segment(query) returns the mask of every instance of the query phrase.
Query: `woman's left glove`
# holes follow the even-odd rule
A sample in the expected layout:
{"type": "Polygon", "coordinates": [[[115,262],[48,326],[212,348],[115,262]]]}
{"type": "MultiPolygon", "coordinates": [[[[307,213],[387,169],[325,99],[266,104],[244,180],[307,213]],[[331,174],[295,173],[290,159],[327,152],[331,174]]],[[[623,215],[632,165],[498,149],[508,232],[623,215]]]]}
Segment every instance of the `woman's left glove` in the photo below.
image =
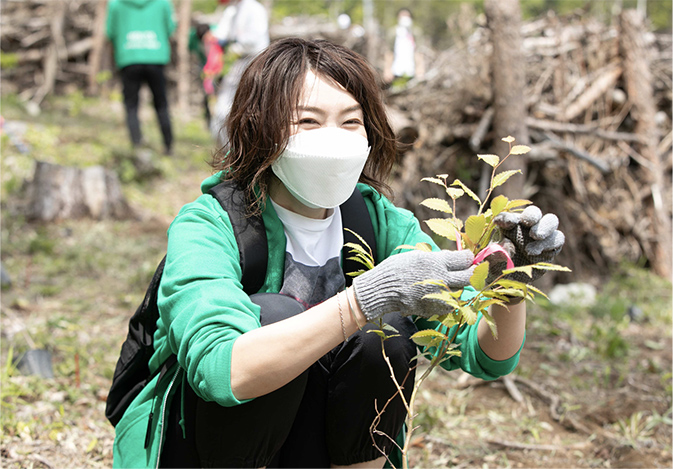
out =
{"type": "MultiPolygon", "coordinates": [[[[561,251],[565,241],[565,235],[558,229],[559,221],[556,215],[550,213],[543,216],[541,210],[532,204],[521,213],[505,212],[499,214],[494,218],[494,222],[500,229],[504,237],[504,248],[509,251],[513,262],[517,267],[541,262],[552,263],[557,254],[561,251]]],[[[533,269],[533,278],[529,277],[526,273],[516,272],[507,276],[508,278],[526,283],[530,283],[543,275],[547,271],[539,269],[533,269]]]]}
{"type": "Polygon", "coordinates": [[[355,278],[353,282],[355,296],[367,320],[371,321],[391,312],[400,312],[403,316],[416,315],[428,318],[434,315],[446,314],[449,310],[446,304],[436,300],[424,299],[425,295],[439,290],[436,285],[420,283],[426,280],[434,280],[443,282],[450,288],[463,288],[469,284],[469,280],[475,268],[472,264],[475,256],[468,250],[431,252],[411,251],[391,256],[372,269],[355,278]]]}

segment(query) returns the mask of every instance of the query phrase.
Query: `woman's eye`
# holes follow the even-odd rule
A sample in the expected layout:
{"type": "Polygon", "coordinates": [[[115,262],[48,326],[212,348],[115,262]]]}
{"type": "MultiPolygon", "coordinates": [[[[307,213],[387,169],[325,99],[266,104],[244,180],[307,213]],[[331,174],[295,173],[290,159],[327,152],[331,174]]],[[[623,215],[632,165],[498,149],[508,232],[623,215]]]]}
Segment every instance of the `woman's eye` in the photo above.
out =
{"type": "Polygon", "coordinates": [[[354,119],[350,119],[344,122],[344,125],[350,125],[348,126],[357,125],[363,125],[363,124],[362,120],[355,118],[354,119]]]}
{"type": "Polygon", "coordinates": [[[299,126],[300,125],[315,125],[319,124],[317,120],[312,118],[303,118],[298,121],[299,126]]]}

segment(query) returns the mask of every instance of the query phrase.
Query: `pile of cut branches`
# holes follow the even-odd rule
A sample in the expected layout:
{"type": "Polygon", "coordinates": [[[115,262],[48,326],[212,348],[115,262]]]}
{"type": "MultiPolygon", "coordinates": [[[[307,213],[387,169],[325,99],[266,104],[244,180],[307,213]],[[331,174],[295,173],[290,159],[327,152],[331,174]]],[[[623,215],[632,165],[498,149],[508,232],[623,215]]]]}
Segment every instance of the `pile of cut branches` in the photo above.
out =
{"type": "MultiPolygon", "coordinates": [[[[534,201],[542,210],[557,213],[568,238],[560,263],[572,268],[575,276],[586,277],[604,273],[621,260],[653,262],[661,253],[662,222],[670,232],[671,210],[671,35],[652,33],[628,11],[624,11],[610,26],[591,18],[576,16],[561,18],[552,15],[524,24],[522,30],[525,59],[526,83],[527,124],[532,150],[528,156],[528,175],[521,196],[534,201]]],[[[487,27],[479,27],[468,37],[438,55],[424,77],[401,90],[390,90],[389,103],[394,113],[404,115],[420,136],[415,145],[401,158],[398,175],[392,183],[397,202],[416,212],[421,220],[431,216],[420,204],[421,200],[435,195],[436,187],[417,183],[424,177],[444,173],[480,188],[482,175],[472,157],[476,153],[487,153],[497,136],[492,132],[493,106],[490,66],[491,44],[487,27]]]]}

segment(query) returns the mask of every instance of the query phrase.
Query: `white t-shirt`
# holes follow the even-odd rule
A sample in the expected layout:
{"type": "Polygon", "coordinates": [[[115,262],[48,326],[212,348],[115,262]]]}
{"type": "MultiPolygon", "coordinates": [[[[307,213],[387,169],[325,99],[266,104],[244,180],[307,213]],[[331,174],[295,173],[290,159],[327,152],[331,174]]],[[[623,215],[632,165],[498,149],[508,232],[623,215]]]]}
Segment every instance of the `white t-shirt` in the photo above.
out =
{"type": "Polygon", "coordinates": [[[219,40],[227,40],[233,43],[230,47],[237,53],[246,56],[256,55],[269,45],[268,15],[263,5],[255,0],[241,0],[238,4],[227,7],[224,11],[221,18],[213,32],[214,36],[219,40]]]}
{"type": "Polygon", "coordinates": [[[282,288],[280,292],[299,300],[307,307],[317,304],[333,296],[345,286],[345,279],[342,271],[340,258],[344,240],[340,210],[336,209],[325,219],[316,219],[305,217],[282,207],[270,200],[284,228],[287,241],[286,245],[285,274],[282,288]]]}
{"type": "Polygon", "coordinates": [[[412,33],[408,28],[398,25],[396,28],[396,35],[394,45],[394,57],[392,67],[392,73],[397,77],[401,77],[405,76],[412,77],[415,75],[415,41],[412,33]]]}

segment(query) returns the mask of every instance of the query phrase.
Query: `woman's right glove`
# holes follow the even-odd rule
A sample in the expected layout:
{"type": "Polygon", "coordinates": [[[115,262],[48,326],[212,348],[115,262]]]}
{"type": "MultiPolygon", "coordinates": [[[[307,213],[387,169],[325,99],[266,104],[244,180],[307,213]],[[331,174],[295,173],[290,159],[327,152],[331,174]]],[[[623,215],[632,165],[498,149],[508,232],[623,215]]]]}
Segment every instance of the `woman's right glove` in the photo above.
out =
{"type": "Polygon", "coordinates": [[[472,264],[474,257],[470,250],[454,251],[443,250],[438,252],[411,251],[391,256],[372,269],[355,278],[353,282],[355,296],[361,309],[369,322],[391,312],[400,312],[403,316],[415,315],[427,318],[448,313],[450,308],[442,301],[422,298],[427,294],[439,291],[437,285],[420,283],[426,280],[435,280],[443,282],[451,289],[460,289],[470,284],[469,280],[475,268],[472,264]]]}

